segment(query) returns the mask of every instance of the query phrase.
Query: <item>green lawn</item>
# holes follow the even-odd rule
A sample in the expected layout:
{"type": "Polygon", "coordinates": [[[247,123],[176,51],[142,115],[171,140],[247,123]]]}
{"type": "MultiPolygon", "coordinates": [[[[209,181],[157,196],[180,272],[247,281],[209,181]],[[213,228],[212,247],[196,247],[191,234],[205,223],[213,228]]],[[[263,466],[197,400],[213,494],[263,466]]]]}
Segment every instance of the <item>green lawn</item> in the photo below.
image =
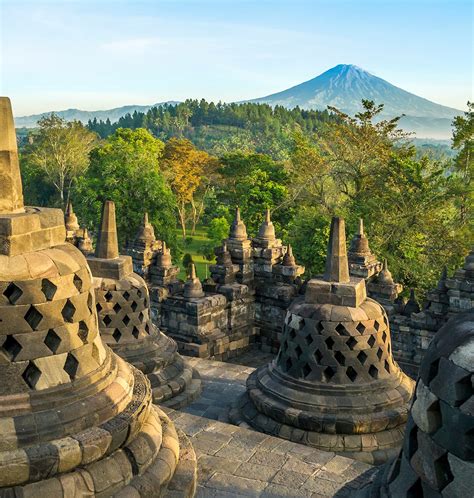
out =
{"type": "MultiPolygon", "coordinates": [[[[188,237],[192,237],[192,241],[189,245],[183,244],[183,255],[187,253],[191,254],[196,267],[197,274],[200,279],[206,278],[206,269],[212,262],[206,260],[200,253],[201,246],[209,242],[209,238],[207,236],[207,227],[198,227],[194,235],[191,235],[191,232],[188,233],[188,237]]],[[[179,279],[186,279],[186,273],[182,263],[182,256],[179,261],[174,261],[174,264],[178,265],[181,270],[179,274],[179,279]]],[[[181,238],[181,230],[177,229],[176,231],[178,238],[181,238]]],[[[208,270],[207,275],[210,275],[208,270]]]]}

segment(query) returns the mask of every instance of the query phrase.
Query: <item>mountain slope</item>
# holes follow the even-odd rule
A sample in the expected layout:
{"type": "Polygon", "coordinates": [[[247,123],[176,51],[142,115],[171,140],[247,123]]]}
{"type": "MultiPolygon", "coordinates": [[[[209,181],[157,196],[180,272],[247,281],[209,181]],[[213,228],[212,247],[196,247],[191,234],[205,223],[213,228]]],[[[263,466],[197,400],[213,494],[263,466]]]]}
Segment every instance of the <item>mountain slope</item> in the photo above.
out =
{"type": "MultiPolygon", "coordinates": [[[[104,120],[108,119],[112,122],[116,122],[121,117],[128,113],[133,114],[133,112],[147,112],[150,108],[166,104],[176,104],[179,102],[173,101],[169,101],[150,105],[129,105],[107,110],[89,111],[85,111],[77,109],[71,109],[59,111],[54,111],[55,114],[67,121],[79,120],[85,124],[90,119],[104,120]]],[[[45,116],[49,115],[52,111],[27,116],[15,117],[15,124],[17,128],[23,128],[21,127],[31,128],[36,126],[38,120],[45,116]]]]}
{"type": "Polygon", "coordinates": [[[266,103],[273,106],[278,105],[290,108],[297,106],[307,109],[325,109],[329,104],[351,115],[361,110],[361,99],[369,99],[384,104],[384,110],[382,116],[389,118],[403,114],[407,115],[401,121],[401,126],[410,131],[416,131],[418,135],[436,138],[448,138],[451,134],[451,122],[455,115],[460,115],[462,111],[435,103],[399,88],[380,78],[375,76],[356,66],[342,64],[332,68],[313,79],[280,92],[249,101],[257,103],[266,103]]]}

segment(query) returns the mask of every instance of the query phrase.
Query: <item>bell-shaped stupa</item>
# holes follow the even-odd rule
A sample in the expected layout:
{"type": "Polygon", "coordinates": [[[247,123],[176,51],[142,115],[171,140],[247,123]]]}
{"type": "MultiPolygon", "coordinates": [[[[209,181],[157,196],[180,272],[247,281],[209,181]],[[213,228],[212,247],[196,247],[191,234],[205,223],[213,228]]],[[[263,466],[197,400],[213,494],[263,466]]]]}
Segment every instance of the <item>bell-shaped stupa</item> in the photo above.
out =
{"type": "Polygon", "coordinates": [[[323,279],[311,279],[306,288],[305,296],[294,300],[288,311],[282,335],[281,345],[276,359],[252,373],[247,382],[247,391],[229,415],[235,423],[246,423],[260,431],[371,463],[380,463],[395,455],[401,444],[408,413],[408,404],[413,391],[413,381],[402,372],[392,357],[390,332],[387,316],[381,305],[366,297],[365,280],[349,276],[344,225],[344,220],[335,217],[332,221],[325,273],[323,279]]]}
{"type": "Polygon", "coordinates": [[[472,496],[474,485],[474,396],[472,382],[474,374],[474,310],[456,315],[441,328],[434,337],[422,361],[413,402],[407,424],[403,446],[398,457],[381,469],[372,484],[356,496],[370,498],[405,498],[416,497],[451,498],[472,496]]]}
{"type": "Polygon", "coordinates": [[[103,340],[120,356],[146,374],[151,383],[154,402],[170,407],[178,408],[186,405],[199,395],[201,383],[197,374],[183,359],[178,353],[175,341],[163,334],[152,322],[148,288],[142,277],[133,272],[132,257],[119,255],[115,214],[115,204],[111,201],[105,201],[103,208],[102,217],[95,256],[87,257],[94,279],[100,330],[103,340]]]}
{"type": "MultiPolygon", "coordinates": [[[[175,487],[180,456],[180,442],[173,424],[163,411],[153,405],[149,382],[144,375],[117,356],[103,343],[98,331],[94,292],[89,268],[83,254],[66,240],[63,211],[56,209],[23,207],[16,141],[10,101],[4,97],[0,99],[0,432],[0,495],[29,497],[110,496],[162,496],[168,486],[175,487]]],[[[186,475],[178,474],[183,496],[191,496],[195,486],[195,475],[193,470],[186,475]]]]}

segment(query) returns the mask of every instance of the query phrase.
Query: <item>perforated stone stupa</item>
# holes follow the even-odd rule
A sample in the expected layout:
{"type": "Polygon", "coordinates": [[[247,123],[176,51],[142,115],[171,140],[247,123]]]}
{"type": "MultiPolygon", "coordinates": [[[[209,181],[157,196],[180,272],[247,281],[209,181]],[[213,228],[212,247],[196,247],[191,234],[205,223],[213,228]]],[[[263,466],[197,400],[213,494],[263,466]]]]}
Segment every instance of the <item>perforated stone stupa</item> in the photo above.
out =
{"type": "Polygon", "coordinates": [[[115,204],[108,200],[104,204],[95,257],[88,258],[94,279],[100,330],[104,341],[118,354],[146,374],[151,383],[154,401],[170,407],[182,407],[197,397],[200,392],[200,381],[196,372],[188,366],[178,353],[176,343],[160,331],[153,323],[151,318],[149,293],[145,282],[142,277],[133,272],[131,256],[119,256],[115,215],[115,204]]]}
{"type": "Polygon", "coordinates": [[[408,405],[413,389],[413,381],[401,371],[392,356],[389,325],[386,313],[378,303],[366,297],[365,280],[350,277],[346,252],[344,220],[335,217],[332,222],[325,275],[323,279],[313,279],[308,282],[305,296],[295,300],[288,310],[280,349],[275,360],[251,374],[247,382],[247,390],[230,414],[231,420],[238,424],[245,423],[261,431],[372,463],[380,463],[395,455],[401,443],[408,412],[408,405]]]}
{"type": "Polygon", "coordinates": [[[1,97],[0,102],[0,449],[0,495],[29,497],[90,496],[148,497],[165,495],[167,487],[175,492],[179,481],[179,494],[192,497],[196,479],[192,448],[183,448],[172,422],[159,408],[153,405],[149,382],[141,372],[127,364],[104,345],[99,335],[91,275],[84,256],[73,246],[67,243],[62,210],[24,207],[23,203],[13,118],[9,98],[1,97]]]}
{"type": "Polygon", "coordinates": [[[407,425],[403,447],[397,458],[380,472],[372,486],[363,490],[358,496],[375,498],[380,497],[419,497],[448,498],[472,496],[474,481],[474,396],[472,384],[474,377],[474,311],[457,315],[446,323],[438,332],[432,341],[423,359],[409,419],[407,425]]]}

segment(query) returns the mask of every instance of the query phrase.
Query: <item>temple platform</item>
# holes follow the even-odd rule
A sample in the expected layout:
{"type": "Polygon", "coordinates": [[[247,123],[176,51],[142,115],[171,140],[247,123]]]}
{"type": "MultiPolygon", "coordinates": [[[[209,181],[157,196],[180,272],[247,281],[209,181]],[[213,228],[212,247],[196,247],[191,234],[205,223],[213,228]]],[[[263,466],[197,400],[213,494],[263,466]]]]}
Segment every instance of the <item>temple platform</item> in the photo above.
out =
{"type": "Polygon", "coordinates": [[[194,448],[198,462],[198,486],[196,496],[201,498],[278,497],[299,497],[303,498],[343,497],[351,495],[356,490],[371,481],[376,468],[368,464],[268,435],[227,423],[227,415],[232,404],[245,390],[245,382],[248,376],[257,367],[267,363],[273,356],[254,349],[233,359],[236,363],[223,362],[194,358],[189,359],[190,363],[200,374],[203,384],[202,394],[196,401],[180,411],[164,409],[179,430],[184,432],[194,448]]]}

